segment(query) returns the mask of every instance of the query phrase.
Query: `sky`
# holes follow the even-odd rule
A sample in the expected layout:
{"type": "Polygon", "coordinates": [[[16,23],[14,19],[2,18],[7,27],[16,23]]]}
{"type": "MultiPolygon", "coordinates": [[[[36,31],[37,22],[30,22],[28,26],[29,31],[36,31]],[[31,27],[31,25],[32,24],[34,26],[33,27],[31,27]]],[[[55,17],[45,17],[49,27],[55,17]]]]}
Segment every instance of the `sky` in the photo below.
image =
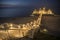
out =
{"type": "Polygon", "coordinates": [[[27,16],[31,14],[34,9],[38,8],[38,9],[42,7],[46,7],[48,10],[49,8],[56,14],[60,14],[60,8],[59,4],[60,6],[60,1],[58,0],[0,0],[0,17],[16,17],[20,16],[18,17],[23,16],[27,16]]]}

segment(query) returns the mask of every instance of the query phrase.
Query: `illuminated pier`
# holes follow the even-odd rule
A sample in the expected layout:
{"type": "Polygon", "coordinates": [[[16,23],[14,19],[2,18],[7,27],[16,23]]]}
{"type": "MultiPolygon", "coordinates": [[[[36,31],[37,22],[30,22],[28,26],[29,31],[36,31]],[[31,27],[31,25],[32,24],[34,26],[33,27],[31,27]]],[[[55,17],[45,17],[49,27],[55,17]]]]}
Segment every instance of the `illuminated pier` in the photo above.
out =
{"type": "MultiPolygon", "coordinates": [[[[0,39],[5,39],[11,37],[21,38],[25,36],[27,36],[31,38],[33,38],[35,32],[40,28],[42,17],[42,15],[46,14],[50,14],[53,15],[52,11],[50,9],[46,11],[46,9],[44,8],[41,9],[41,7],[38,11],[35,9],[32,14],[32,15],[36,16],[33,14],[38,14],[39,15],[37,19],[38,20],[34,20],[28,23],[24,24],[19,24],[9,23],[5,23],[0,25],[0,28],[3,29],[3,31],[1,29],[0,33],[2,33],[2,37],[0,37],[0,39]],[[6,29],[4,29],[2,28],[5,28],[6,26],[6,29]],[[3,35],[4,34],[6,35],[3,35]],[[5,38],[5,36],[6,36],[6,37],[5,38]]],[[[43,31],[47,31],[45,28],[43,31]]]]}

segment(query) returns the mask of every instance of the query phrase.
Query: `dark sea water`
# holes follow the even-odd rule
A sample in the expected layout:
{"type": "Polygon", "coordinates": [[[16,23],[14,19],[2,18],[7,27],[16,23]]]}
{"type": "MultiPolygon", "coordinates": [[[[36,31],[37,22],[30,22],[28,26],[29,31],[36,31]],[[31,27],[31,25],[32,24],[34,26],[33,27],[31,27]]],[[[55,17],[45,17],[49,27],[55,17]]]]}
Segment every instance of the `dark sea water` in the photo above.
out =
{"type": "Polygon", "coordinates": [[[31,11],[35,8],[31,7],[4,7],[0,8],[0,17],[17,17],[24,16],[28,16],[33,12],[31,11]]]}
{"type": "MultiPolygon", "coordinates": [[[[21,6],[23,7],[19,6],[15,7],[17,6],[13,7],[15,6],[11,7],[0,7],[0,17],[19,17],[24,16],[28,16],[32,14],[33,10],[37,8],[38,9],[42,7],[38,7],[26,6],[21,6]]],[[[58,9],[56,8],[46,8],[48,9],[52,9],[53,13],[55,14],[59,14],[59,7],[58,9]]]]}

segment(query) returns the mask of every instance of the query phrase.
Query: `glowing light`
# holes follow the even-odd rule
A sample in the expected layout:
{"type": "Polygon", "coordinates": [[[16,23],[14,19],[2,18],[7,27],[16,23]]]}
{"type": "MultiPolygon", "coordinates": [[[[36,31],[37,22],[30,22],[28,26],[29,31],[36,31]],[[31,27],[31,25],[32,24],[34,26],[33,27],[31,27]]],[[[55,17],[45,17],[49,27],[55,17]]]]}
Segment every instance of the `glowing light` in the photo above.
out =
{"type": "Polygon", "coordinates": [[[43,29],[44,32],[47,32],[47,29],[43,29]]]}
{"type": "Polygon", "coordinates": [[[33,14],[37,14],[39,12],[35,9],[33,12],[33,14]]]}
{"type": "Polygon", "coordinates": [[[49,8],[48,12],[49,14],[53,14],[53,13],[49,8]]]}
{"type": "Polygon", "coordinates": [[[50,10],[46,10],[46,8],[40,8],[38,12],[36,9],[35,9],[32,14],[53,14],[52,10],[48,9],[50,10]]]}
{"type": "Polygon", "coordinates": [[[0,25],[0,28],[4,28],[4,26],[2,25],[0,25]]]}

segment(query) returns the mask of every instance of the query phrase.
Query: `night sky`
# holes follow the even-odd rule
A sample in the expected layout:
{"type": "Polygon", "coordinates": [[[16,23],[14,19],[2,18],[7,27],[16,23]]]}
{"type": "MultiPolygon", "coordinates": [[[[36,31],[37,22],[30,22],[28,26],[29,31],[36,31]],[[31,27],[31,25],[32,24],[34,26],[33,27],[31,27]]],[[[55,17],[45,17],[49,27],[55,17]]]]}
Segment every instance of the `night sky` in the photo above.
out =
{"type": "Polygon", "coordinates": [[[16,17],[27,16],[31,15],[31,14],[34,9],[38,9],[42,7],[46,7],[48,10],[50,8],[54,13],[59,15],[60,13],[60,1],[58,0],[0,0],[0,17],[16,17]]]}

